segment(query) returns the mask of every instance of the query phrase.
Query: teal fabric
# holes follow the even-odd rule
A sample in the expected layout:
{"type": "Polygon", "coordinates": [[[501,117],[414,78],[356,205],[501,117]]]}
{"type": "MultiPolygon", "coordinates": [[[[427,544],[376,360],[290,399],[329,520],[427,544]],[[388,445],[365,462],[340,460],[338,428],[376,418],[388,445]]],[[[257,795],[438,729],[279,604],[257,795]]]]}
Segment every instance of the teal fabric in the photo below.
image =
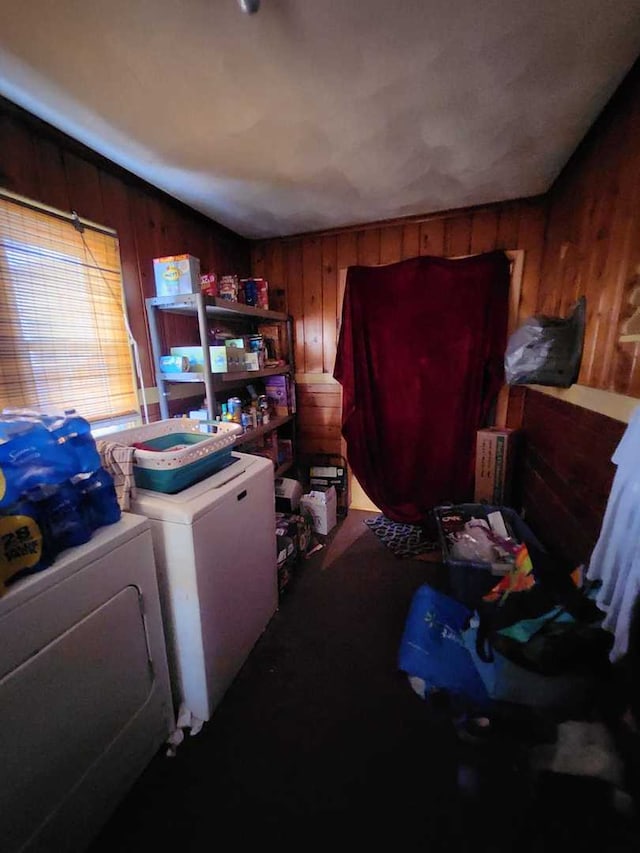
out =
{"type": "Polygon", "coordinates": [[[575,621],[573,617],[561,607],[557,607],[536,618],[527,619],[521,620],[511,625],[501,629],[497,632],[519,643],[525,643],[541,629],[545,623],[552,621],[556,623],[569,623],[575,621]]]}

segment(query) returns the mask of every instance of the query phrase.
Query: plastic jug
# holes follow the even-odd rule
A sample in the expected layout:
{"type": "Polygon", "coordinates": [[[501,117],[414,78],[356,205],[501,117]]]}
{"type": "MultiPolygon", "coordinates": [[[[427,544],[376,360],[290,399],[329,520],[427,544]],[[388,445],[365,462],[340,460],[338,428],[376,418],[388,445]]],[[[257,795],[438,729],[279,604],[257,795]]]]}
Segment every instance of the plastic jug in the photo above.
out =
{"type": "Polygon", "coordinates": [[[51,433],[72,458],[73,474],[90,473],[98,469],[102,465],[89,422],[76,413],[75,409],[66,410],[61,418],[52,419],[48,425],[51,433]]]}
{"type": "Polygon", "coordinates": [[[3,416],[0,420],[0,508],[6,507],[14,503],[28,490],[41,485],[53,485],[67,479],[72,473],[72,460],[41,421],[34,419],[13,419],[3,416]]]}
{"type": "Polygon", "coordinates": [[[91,530],[117,522],[121,516],[121,512],[112,476],[102,467],[90,475],[82,475],[74,479],[74,487],[79,495],[84,516],[91,530]]]}
{"type": "Polygon", "coordinates": [[[92,531],[82,511],[80,496],[71,482],[67,481],[54,486],[42,486],[29,492],[28,496],[37,506],[39,512],[45,538],[46,546],[51,556],[55,558],[61,551],[87,542],[91,537],[92,531]]]}

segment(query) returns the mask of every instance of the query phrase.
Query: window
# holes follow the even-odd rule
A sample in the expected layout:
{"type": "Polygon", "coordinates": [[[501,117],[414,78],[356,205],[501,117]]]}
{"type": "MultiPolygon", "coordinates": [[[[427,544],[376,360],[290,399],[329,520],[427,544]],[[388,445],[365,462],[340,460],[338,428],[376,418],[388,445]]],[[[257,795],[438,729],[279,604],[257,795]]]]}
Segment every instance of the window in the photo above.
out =
{"type": "Polygon", "coordinates": [[[123,418],[139,412],[131,349],[124,310],[118,241],[115,232],[2,192],[0,196],[0,407],[14,407],[53,411],[72,408],[92,423],[123,418]]]}

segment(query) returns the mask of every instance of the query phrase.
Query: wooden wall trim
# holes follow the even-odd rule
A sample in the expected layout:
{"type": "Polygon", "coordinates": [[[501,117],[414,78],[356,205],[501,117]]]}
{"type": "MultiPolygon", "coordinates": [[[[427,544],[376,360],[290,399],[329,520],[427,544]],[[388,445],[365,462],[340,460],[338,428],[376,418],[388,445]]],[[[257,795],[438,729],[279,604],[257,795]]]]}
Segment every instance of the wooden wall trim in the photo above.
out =
{"type": "Polygon", "coordinates": [[[526,386],[532,390],[555,398],[624,423],[628,423],[634,410],[640,405],[640,399],[578,384],[574,384],[569,389],[534,385],[526,386]]]}

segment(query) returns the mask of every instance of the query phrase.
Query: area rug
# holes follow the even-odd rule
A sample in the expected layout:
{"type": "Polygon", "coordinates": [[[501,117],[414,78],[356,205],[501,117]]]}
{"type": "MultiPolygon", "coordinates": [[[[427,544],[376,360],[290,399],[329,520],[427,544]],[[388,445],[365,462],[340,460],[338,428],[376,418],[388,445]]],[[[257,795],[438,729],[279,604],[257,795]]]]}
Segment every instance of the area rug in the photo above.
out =
{"type": "Polygon", "coordinates": [[[398,558],[418,558],[426,554],[434,554],[440,550],[440,543],[428,538],[420,526],[404,523],[394,522],[382,514],[373,518],[365,519],[364,522],[382,542],[398,558]]]}

